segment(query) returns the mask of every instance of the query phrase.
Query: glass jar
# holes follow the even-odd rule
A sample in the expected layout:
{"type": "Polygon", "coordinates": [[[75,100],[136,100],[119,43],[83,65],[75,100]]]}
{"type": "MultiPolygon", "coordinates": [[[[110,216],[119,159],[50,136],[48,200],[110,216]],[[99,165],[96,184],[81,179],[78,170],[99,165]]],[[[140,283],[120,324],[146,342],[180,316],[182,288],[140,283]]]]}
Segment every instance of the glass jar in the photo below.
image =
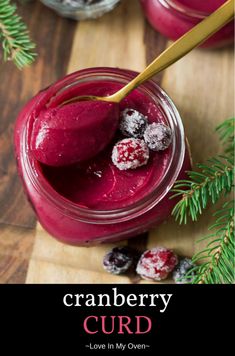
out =
{"type": "Polygon", "coordinates": [[[108,12],[114,9],[114,7],[121,1],[119,0],[63,0],[41,0],[42,3],[54,10],[61,16],[78,20],[94,19],[99,17],[108,12]]]}
{"type": "Polygon", "coordinates": [[[96,210],[84,208],[65,198],[52,188],[43,174],[39,163],[32,155],[29,142],[33,123],[38,116],[43,107],[53,104],[57,98],[66,97],[67,92],[86,83],[93,83],[104,79],[113,83],[124,85],[138,74],[135,72],[113,68],[92,68],[76,72],[65,77],[44,90],[40,91],[34,98],[29,101],[18,116],[15,129],[15,148],[18,171],[23,183],[25,190],[41,224],[51,235],[66,243],[80,245],[114,241],[135,236],[164,221],[170,214],[177,200],[169,200],[169,191],[176,180],[186,178],[185,171],[190,169],[190,160],[188,150],[185,144],[184,130],[180,116],[174,104],[164,91],[153,81],[149,81],[139,87],[138,92],[143,94],[152,100],[164,114],[168,124],[174,133],[168,165],[159,183],[146,195],[132,204],[112,210],[96,210]]]}
{"type": "MultiPolygon", "coordinates": [[[[152,27],[168,38],[174,40],[176,40],[209,15],[225,2],[227,0],[140,0],[144,13],[152,27]]],[[[234,22],[232,21],[216,33],[205,42],[201,47],[218,47],[233,43],[234,35],[234,22]]]]}

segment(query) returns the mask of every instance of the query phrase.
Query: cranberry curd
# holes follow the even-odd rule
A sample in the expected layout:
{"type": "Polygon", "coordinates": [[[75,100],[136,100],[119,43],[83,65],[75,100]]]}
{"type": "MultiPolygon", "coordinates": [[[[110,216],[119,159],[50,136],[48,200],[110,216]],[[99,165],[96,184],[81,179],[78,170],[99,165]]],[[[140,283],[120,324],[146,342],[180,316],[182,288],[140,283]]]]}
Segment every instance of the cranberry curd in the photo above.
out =
{"type": "MultiPolygon", "coordinates": [[[[73,113],[77,113],[76,103],[61,106],[66,101],[76,96],[85,95],[105,96],[114,93],[134,77],[137,73],[118,69],[106,68],[95,68],[81,71],[69,75],[38,94],[22,109],[17,121],[15,131],[15,147],[19,173],[21,177],[28,197],[42,226],[52,235],[63,242],[79,245],[113,241],[137,235],[162,222],[169,216],[176,200],[169,200],[169,191],[176,180],[185,178],[185,170],[190,169],[190,159],[185,143],[184,131],[180,117],[174,105],[167,95],[151,80],[132,92],[119,105],[118,112],[136,113],[147,120],[149,127],[166,128],[168,144],[156,151],[150,139],[149,149],[142,138],[127,138],[126,133],[115,124],[108,126],[106,132],[99,132],[99,122],[103,112],[100,107],[87,118],[86,130],[77,137],[72,130],[77,128],[72,121],[73,113]],[[114,147],[121,149],[128,147],[130,155],[130,148],[138,148],[138,153],[144,154],[140,161],[135,159],[128,167],[127,154],[122,156],[123,162],[118,162],[114,147]],[[62,147],[62,156],[65,151],[71,160],[58,163],[57,152],[53,151],[53,144],[62,147]],[[32,143],[44,135],[46,136],[46,144],[40,148],[39,155],[32,143]],[[44,127],[45,112],[50,118],[47,128],[53,128],[54,141],[50,142],[50,130],[41,131],[44,127]],[[88,133],[93,134],[97,132],[98,148],[92,151],[88,133]],[[79,139],[82,143],[82,159],[73,159],[76,155],[79,139]],[[61,117],[57,118],[57,109],[63,107],[61,117]],[[54,134],[54,130],[60,130],[64,128],[63,134],[54,134]],[[64,136],[67,147],[63,152],[64,136]],[[117,146],[117,142],[123,142],[123,146],[117,146]],[[86,156],[86,150],[93,153],[86,156]],[[71,121],[66,124],[66,117],[71,121]],[[173,136],[169,139],[169,131],[173,136]]],[[[106,120],[111,120],[116,113],[112,108],[106,120]]],[[[143,118],[141,124],[146,125],[143,118]]],[[[147,131],[144,127],[145,136],[147,131]]]]}

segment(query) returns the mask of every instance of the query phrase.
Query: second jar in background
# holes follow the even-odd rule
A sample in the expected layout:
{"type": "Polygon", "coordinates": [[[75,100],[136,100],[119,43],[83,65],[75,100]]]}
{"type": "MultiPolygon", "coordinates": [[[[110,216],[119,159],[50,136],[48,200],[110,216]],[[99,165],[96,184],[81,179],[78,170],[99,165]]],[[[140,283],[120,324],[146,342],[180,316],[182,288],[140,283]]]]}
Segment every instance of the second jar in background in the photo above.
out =
{"type": "MultiPolygon", "coordinates": [[[[224,3],[227,1],[225,0],[153,0],[140,0],[144,13],[152,27],[168,38],[174,40],[176,40],[209,15],[224,3]]],[[[202,47],[220,47],[232,43],[234,38],[234,23],[230,22],[204,43],[202,47]]]]}

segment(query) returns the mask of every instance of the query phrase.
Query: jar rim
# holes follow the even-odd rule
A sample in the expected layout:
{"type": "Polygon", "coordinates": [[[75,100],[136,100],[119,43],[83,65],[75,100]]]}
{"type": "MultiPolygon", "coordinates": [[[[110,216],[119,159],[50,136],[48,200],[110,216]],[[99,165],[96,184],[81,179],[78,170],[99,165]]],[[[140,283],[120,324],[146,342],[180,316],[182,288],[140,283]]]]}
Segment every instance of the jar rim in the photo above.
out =
{"type": "Polygon", "coordinates": [[[71,85],[75,79],[82,81],[96,78],[109,79],[113,81],[118,80],[124,83],[129,81],[135,77],[138,73],[133,71],[122,69],[107,67],[97,67],[84,69],[67,75],[50,86],[40,93],[39,99],[34,104],[31,111],[28,115],[27,122],[22,133],[22,147],[23,153],[22,155],[25,171],[34,187],[44,198],[52,202],[59,210],[73,218],[85,222],[104,223],[109,224],[129,220],[145,213],[151,209],[162,200],[172,187],[182,167],[185,153],[185,141],[184,130],[180,115],[174,104],[165,91],[158,86],[152,79],[141,85],[138,89],[147,90],[151,92],[159,101],[164,107],[164,112],[174,133],[172,145],[172,153],[168,168],[158,185],[149,193],[138,201],[124,207],[112,210],[98,210],[82,207],[59,194],[49,183],[39,169],[37,169],[36,159],[30,156],[28,130],[28,126],[32,120],[32,116],[36,118],[41,107],[47,103],[62,89],[67,85],[71,85]]]}
{"type": "Polygon", "coordinates": [[[102,10],[103,11],[112,10],[114,7],[120,0],[100,0],[99,2],[92,4],[77,5],[77,7],[74,3],[71,7],[71,4],[59,2],[60,1],[50,0],[41,0],[42,4],[43,3],[54,10],[63,12],[64,10],[67,14],[76,12],[75,13],[80,16],[85,16],[84,18],[88,16],[94,17],[101,15],[102,10]]]}
{"type": "Polygon", "coordinates": [[[185,16],[202,20],[203,19],[210,15],[210,13],[209,12],[201,11],[194,9],[192,9],[182,4],[181,4],[176,0],[159,0],[160,3],[165,7],[176,11],[180,13],[185,16]]]}

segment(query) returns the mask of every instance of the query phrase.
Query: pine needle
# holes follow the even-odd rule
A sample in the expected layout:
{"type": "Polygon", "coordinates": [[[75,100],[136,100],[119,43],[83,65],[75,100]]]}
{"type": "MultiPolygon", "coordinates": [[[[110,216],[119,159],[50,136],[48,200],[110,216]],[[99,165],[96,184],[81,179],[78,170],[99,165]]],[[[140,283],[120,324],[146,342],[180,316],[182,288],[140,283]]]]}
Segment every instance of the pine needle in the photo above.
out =
{"type": "Polygon", "coordinates": [[[172,211],[172,215],[174,215],[176,220],[181,224],[186,224],[189,217],[193,221],[197,221],[200,214],[202,214],[203,210],[207,208],[209,203],[215,204],[221,197],[227,195],[232,189],[234,185],[234,128],[235,118],[226,121],[217,128],[221,140],[225,146],[225,155],[219,155],[210,159],[204,164],[197,164],[199,171],[191,171],[187,172],[189,179],[185,180],[178,180],[175,184],[172,190],[173,194],[170,199],[181,196],[181,198],[172,211]]]}
{"type": "Polygon", "coordinates": [[[193,262],[202,263],[195,268],[194,269],[194,274],[190,275],[191,271],[187,275],[188,278],[192,279],[192,284],[232,284],[235,279],[235,256],[234,223],[234,201],[226,202],[220,211],[218,211],[213,215],[217,218],[214,225],[209,228],[209,230],[214,230],[214,233],[203,238],[209,240],[206,248],[193,256],[193,262]],[[226,214],[224,214],[224,210],[226,207],[226,214]]]}
{"type": "MultiPolygon", "coordinates": [[[[179,222],[186,224],[189,218],[195,222],[198,217],[208,205],[210,203],[214,204],[222,197],[230,192],[234,187],[234,136],[235,118],[230,118],[217,127],[216,131],[219,133],[220,139],[224,146],[224,154],[210,159],[204,164],[198,164],[199,172],[192,171],[188,172],[189,180],[180,180],[175,183],[173,191],[174,193],[173,197],[181,197],[180,201],[174,207],[172,213],[179,222]]],[[[185,277],[189,279],[191,284],[230,284],[234,282],[235,278],[235,256],[234,221],[234,200],[227,202],[217,211],[213,214],[216,218],[214,223],[208,229],[212,232],[197,242],[208,240],[207,246],[201,251],[193,256],[192,261],[200,264],[189,271],[185,277]]]]}
{"type": "Polygon", "coordinates": [[[192,180],[180,180],[176,182],[172,190],[175,194],[171,198],[182,196],[181,200],[176,204],[172,212],[176,219],[180,224],[187,223],[189,216],[193,222],[197,220],[199,215],[201,215],[203,210],[207,208],[209,202],[215,204],[221,196],[230,192],[233,186],[234,168],[232,164],[229,160],[218,157],[215,157],[207,161],[208,166],[199,164],[196,166],[202,171],[198,172],[193,171],[187,172],[189,177],[192,180]]]}
{"type": "Polygon", "coordinates": [[[2,42],[3,53],[3,57],[4,61],[12,60],[19,69],[21,69],[25,66],[30,65],[34,60],[36,55],[33,51],[35,44],[30,40],[27,28],[20,16],[16,15],[16,5],[11,4],[9,0],[0,0],[0,39],[2,42]]]}

